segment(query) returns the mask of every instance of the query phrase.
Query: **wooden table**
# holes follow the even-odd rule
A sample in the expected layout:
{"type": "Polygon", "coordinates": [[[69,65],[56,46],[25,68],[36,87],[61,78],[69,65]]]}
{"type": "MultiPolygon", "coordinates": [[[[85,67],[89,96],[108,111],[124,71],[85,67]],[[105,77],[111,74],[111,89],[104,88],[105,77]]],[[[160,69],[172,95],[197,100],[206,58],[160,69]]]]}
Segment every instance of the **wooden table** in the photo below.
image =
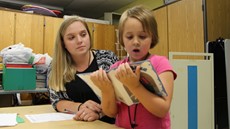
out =
{"type": "MultiPolygon", "coordinates": [[[[55,112],[51,105],[39,105],[37,106],[24,106],[8,107],[0,108],[0,113],[18,113],[20,117],[24,119],[25,122],[23,123],[19,123],[15,126],[9,127],[2,127],[5,129],[121,129],[121,128],[114,126],[116,125],[106,123],[101,121],[97,120],[93,122],[89,122],[70,120],[60,121],[50,122],[36,123],[32,123],[24,116],[30,114],[49,113],[55,112]]],[[[1,126],[0,128],[2,128],[1,126]]]]}

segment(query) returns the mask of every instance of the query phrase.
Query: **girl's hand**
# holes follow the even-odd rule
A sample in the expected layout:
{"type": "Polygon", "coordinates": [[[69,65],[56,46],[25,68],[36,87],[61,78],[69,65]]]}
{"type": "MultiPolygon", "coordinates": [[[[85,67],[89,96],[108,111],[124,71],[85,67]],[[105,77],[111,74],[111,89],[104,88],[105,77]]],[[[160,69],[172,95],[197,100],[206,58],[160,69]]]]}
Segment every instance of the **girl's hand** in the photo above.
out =
{"type": "Polygon", "coordinates": [[[92,73],[90,78],[97,87],[103,92],[110,92],[111,90],[111,88],[113,88],[112,84],[108,76],[107,77],[107,73],[101,68],[98,68],[100,69],[92,73]]]}
{"type": "Polygon", "coordinates": [[[137,66],[135,72],[133,71],[128,63],[124,63],[120,65],[117,69],[115,73],[116,78],[128,88],[131,89],[138,88],[136,87],[140,86],[140,81],[139,83],[140,75],[140,66],[137,66]]]}

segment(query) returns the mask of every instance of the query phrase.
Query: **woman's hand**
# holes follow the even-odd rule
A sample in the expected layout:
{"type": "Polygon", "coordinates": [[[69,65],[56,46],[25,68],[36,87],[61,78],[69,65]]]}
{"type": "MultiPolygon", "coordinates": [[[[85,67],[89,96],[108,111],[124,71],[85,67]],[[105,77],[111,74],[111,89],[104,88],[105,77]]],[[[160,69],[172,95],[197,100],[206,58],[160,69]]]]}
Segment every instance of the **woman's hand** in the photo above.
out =
{"type": "Polygon", "coordinates": [[[86,108],[91,110],[95,112],[101,112],[102,110],[101,105],[91,100],[89,100],[85,102],[78,106],[81,106],[77,108],[80,110],[78,111],[85,109],[86,108]]]}
{"type": "Polygon", "coordinates": [[[76,113],[76,114],[74,118],[75,120],[86,121],[94,121],[99,119],[100,118],[99,113],[96,112],[88,108],[84,108],[80,110],[76,113]]]}
{"type": "Polygon", "coordinates": [[[74,118],[75,120],[88,121],[93,121],[99,119],[100,117],[100,115],[98,114],[102,112],[101,105],[91,100],[90,100],[86,101],[87,102],[80,104],[82,105],[78,105],[81,107],[78,108],[79,110],[76,114],[74,118]]]}

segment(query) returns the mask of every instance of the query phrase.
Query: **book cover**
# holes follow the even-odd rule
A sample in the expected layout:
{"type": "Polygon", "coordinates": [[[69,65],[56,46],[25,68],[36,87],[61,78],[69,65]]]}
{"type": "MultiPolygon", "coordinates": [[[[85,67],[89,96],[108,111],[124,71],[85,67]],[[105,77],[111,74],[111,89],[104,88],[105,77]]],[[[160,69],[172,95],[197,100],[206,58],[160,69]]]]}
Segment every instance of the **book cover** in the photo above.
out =
{"type": "MultiPolygon", "coordinates": [[[[135,70],[136,66],[140,65],[141,67],[140,82],[146,89],[155,94],[162,97],[163,96],[167,96],[167,94],[161,81],[154,68],[149,60],[145,60],[143,61],[135,62],[131,64],[130,65],[133,70],[135,70]]],[[[130,105],[135,104],[139,102],[137,98],[133,95],[132,94],[120,81],[116,79],[115,74],[115,70],[118,68],[113,68],[108,71],[108,75],[113,84],[117,100],[122,102],[130,106],[130,105]]],[[[87,83],[99,98],[100,100],[101,98],[101,92],[99,88],[95,85],[93,83],[90,78],[90,74],[92,73],[80,73],[82,74],[77,74],[81,79],[87,83]]]]}

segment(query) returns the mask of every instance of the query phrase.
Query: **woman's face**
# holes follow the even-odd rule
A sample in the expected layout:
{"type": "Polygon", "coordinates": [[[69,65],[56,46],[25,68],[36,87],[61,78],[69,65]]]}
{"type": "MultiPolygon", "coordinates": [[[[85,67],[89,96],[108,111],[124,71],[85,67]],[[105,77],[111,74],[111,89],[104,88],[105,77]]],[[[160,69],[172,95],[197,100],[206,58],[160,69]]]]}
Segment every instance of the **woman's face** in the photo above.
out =
{"type": "Polygon", "coordinates": [[[126,50],[129,55],[129,57],[130,61],[134,62],[137,61],[144,60],[149,51],[152,40],[152,36],[145,32],[141,23],[141,22],[134,18],[129,18],[125,21],[124,25],[123,34],[122,38],[123,37],[124,46],[126,50]]]}
{"type": "Polygon", "coordinates": [[[89,33],[88,33],[86,28],[83,23],[79,22],[81,21],[77,21],[73,23],[67,28],[65,33],[63,37],[64,41],[65,47],[69,52],[72,56],[80,56],[81,54],[85,54],[90,48],[90,38],[89,33]]]}

